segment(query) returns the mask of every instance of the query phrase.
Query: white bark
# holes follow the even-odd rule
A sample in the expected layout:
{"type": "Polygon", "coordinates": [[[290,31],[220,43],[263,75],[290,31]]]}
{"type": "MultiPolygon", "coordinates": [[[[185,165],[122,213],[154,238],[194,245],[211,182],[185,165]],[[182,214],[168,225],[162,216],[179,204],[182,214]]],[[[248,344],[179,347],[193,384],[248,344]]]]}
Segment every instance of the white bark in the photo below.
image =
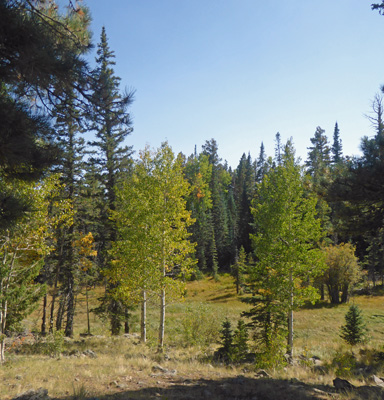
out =
{"type": "Polygon", "coordinates": [[[145,290],[143,290],[142,294],[141,313],[141,341],[142,343],[146,343],[146,313],[147,299],[147,295],[145,290]]]}

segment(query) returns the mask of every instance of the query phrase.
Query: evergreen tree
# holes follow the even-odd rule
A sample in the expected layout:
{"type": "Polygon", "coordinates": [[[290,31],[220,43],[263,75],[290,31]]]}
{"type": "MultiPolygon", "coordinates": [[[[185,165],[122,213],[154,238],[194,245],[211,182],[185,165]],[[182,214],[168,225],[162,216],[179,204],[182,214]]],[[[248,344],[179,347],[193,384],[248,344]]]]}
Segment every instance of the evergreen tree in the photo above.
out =
{"type": "Polygon", "coordinates": [[[255,163],[255,179],[257,183],[260,183],[267,172],[268,171],[267,160],[266,156],[263,142],[262,141],[260,148],[259,156],[256,162],[255,163]]]}
{"type": "Polygon", "coordinates": [[[244,153],[235,172],[236,177],[235,186],[236,199],[237,219],[237,226],[236,249],[243,247],[247,253],[251,252],[251,245],[250,236],[251,232],[252,216],[250,211],[251,201],[254,195],[255,187],[255,178],[252,160],[249,154],[247,158],[244,153]]]}
{"type": "MultiPolygon", "coordinates": [[[[132,131],[130,118],[128,110],[133,98],[133,93],[121,94],[119,89],[120,79],[115,76],[113,68],[115,55],[109,47],[105,29],[103,26],[100,41],[98,45],[96,62],[98,67],[93,71],[92,102],[92,126],[95,132],[96,140],[90,143],[96,150],[90,158],[90,162],[98,167],[98,178],[104,194],[105,209],[101,213],[99,218],[102,223],[103,232],[96,235],[100,241],[99,246],[98,259],[103,269],[109,269],[109,263],[107,252],[111,245],[116,239],[116,224],[109,219],[109,212],[116,210],[116,186],[128,170],[130,163],[131,148],[123,145],[124,140],[132,131]]],[[[109,315],[111,323],[111,333],[115,335],[119,334],[121,327],[121,322],[125,317],[125,306],[110,295],[114,288],[108,286],[99,311],[109,315]]]]}
{"type": "Polygon", "coordinates": [[[283,148],[281,140],[281,136],[279,132],[277,132],[275,136],[275,159],[274,159],[276,164],[279,165],[281,164],[283,148]]]}
{"type": "Polygon", "coordinates": [[[236,289],[236,293],[239,294],[241,293],[241,288],[244,282],[244,275],[246,271],[246,253],[244,249],[244,247],[241,247],[237,258],[235,263],[231,266],[231,270],[232,274],[235,279],[236,289]]]}
{"type": "Polygon", "coordinates": [[[248,342],[249,336],[247,327],[245,323],[242,319],[239,319],[237,325],[236,329],[233,336],[234,358],[237,361],[243,361],[246,356],[249,350],[248,342]]]}
{"type": "Polygon", "coordinates": [[[212,271],[218,267],[212,268],[215,261],[217,265],[217,253],[214,260],[210,256],[210,251],[214,238],[212,217],[211,213],[212,203],[210,184],[212,173],[212,166],[209,162],[209,157],[205,154],[201,153],[197,156],[195,148],[195,154],[191,155],[188,159],[185,166],[185,174],[191,186],[191,191],[187,201],[187,207],[191,212],[192,216],[197,222],[190,226],[188,230],[192,233],[191,241],[196,243],[196,256],[198,261],[197,265],[200,271],[205,272],[208,270],[212,271]]]}
{"type": "Polygon", "coordinates": [[[333,144],[331,149],[332,155],[332,161],[335,165],[336,164],[340,163],[342,160],[342,142],[340,138],[340,133],[338,125],[336,121],[335,125],[333,137],[333,144]]]}
{"type": "MultiPolygon", "coordinates": [[[[0,0],[0,46],[1,50],[0,81],[0,159],[1,179],[7,178],[38,179],[47,168],[57,161],[60,150],[56,142],[49,118],[50,113],[65,93],[75,90],[77,102],[82,102],[88,73],[87,65],[83,57],[89,46],[89,35],[88,28],[90,20],[86,8],[80,7],[77,12],[70,8],[67,15],[60,15],[55,1],[14,1],[0,0]]],[[[27,201],[15,197],[16,193],[6,195],[0,192],[1,215],[0,222],[2,226],[10,226],[26,209],[27,201]]]]}
{"type": "Polygon", "coordinates": [[[348,311],[345,316],[346,323],[341,327],[341,331],[340,335],[343,340],[350,345],[354,346],[360,343],[364,343],[366,340],[367,329],[364,322],[360,309],[355,305],[351,305],[348,311]]]}
{"type": "Polygon", "coordinates": [[[218,348],[217,353],[220,359],[221,359],[227,363],[231,362],[232,361],[234,349],[233,344],[233,334],[232,327],[230,322],[227,317],[223,322],[222,325],[222,329],[220,330],[221,346],[218,348]]]}
{"type": "Polygon", "coordinates": [[[324,199],[325,195],[325,188],[323,183],[330,180],[330,165],[331,161],[330,154],[331,149],[330,149],[325,132],[321,127],[317,127],[315,133],[314,137],[310,139],[313,146],[309,147],[308,158],[306,162],[307,171],[311,176],[312,180],[311,191],[317,195],[318,199],[317,206],[318,218],[320,219],[322,226],[326,231],[331,232],[332,228],[330,220],[330,207],[324,199]]]}
{"type": "Polygon", "coordinates": [[[212,139],[203,145],[203,154],[207,155],[210,163],[212,166],[212,174],[210,183],[210,187],[212,202],[212,208],[211,212],[212,218],[215,243],[210,245],[212,250],[216,247],[218,264],[220,268],[225,267],[229,267],[235,255],[231,251],[233,248],[230,243],[230,231],[229,222],[228,201],[226,193],[231,181],[231,176],[227,169],[220,163],[221,159],[219,159],[217,142],[213,139],[212,139]]]}
{"type": "Polygon", "coordinates": [[[325,132],[321,127],[317,127],[313,138],[310,139],[312,144],[312,146],[308,148],[309,152],[307,162],[306,160],[306,165],[308,169],[308,173],[313,176],[316,182],[318,182],[324,174],[326,170],[330,164],[330,150],[327,137],[326,137],[325,132]]]}

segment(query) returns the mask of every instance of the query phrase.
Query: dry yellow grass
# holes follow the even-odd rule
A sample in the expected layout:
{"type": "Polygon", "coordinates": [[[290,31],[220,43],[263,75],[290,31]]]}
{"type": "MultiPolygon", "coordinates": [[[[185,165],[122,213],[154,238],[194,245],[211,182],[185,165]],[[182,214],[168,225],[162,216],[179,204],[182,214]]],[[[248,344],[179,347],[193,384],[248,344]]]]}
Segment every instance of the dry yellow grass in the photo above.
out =
{"type": "MultiPolygon", "coordinates": [[[[158,312],[156,301],[150,302],[148,328],[148,345],[140,345],[136,336],[113,338],[109,337],[108,326],[92,314],[91,319],[92,333],[97,336],[85,339],[80,338],[79,334],[86,331],[86,316],[83,296],[79,296],[75,324],[75,339],[65,345],[66,352],[78,351],[77,355],[63,356],[59,359],[39,354],[7,353],[8,362],[0,368],[0,390],[2,399],[10,399],[28,389],[42,387],[48,389],[50,396],[60,398],[81,398],[94,396],[98,398],[113,394],[117,400],[126,398],[137,399],[167,398],[172,399],[184,398],[182,389],[195,390],[195,398],[206,396],[199,391],[204,382],[210,382],[211,390],[225,393],[224,388],[245,396],[236,380],[239,375],[243,376],[249,388],[255,384],[255,369],[253,365],[228,367],[210,362],[208,358],[217,346],[218,331],[224,318],[229,318],[234,325],[242,313],[248,306],[240,301],[231,276],[223,274],[218,282],[210,278],[188,283],[185,301],[171,303],[167,308],[166,343],[165,357],[156,353],[156,343],[158,312]],[[80,353],[90,348],[97,354],[97,358],[91,358],[80,353]],[[198,336],[193,342],[193,335],[196,331],[201,335],[211,335],[208,341],[198,336]],[[167,373],[152,370],[159,364],[167,373]],[[192,334],[184,327],[196,324],[192,334]]],[[[295,312],[295,355],[319,356],[325,364],[329,366],[336,354],[351,351],[342,342],[338,333],[349,305],[332,306],[324,305],[295,312]]],[[[270,371],[273,378],[271,382],[257,381],[258,389],[267,400],[269,391],[273,393],[274,388],[286,394],[286,399],[330,398],[318,392],[312,392],[315,388],[331,390],[336,371],[332,368],[316,374],[307,362],[293,367],[270,371]],[[305,395],[292,382],[296,380],[307,383],[305,395]]],[[[379,349],[384,339],[384,325],[383,296],[360,296],[352,299],[362,310],[372,337],[370,346],[379,349]]],[[[42,311],[37,310],[24,324],[27,329],[39,329],[42,311]]],[[[137,310],[131,318],[131,332],[139,332],[139,318],[137,310]]],[[[102,289],[96,289],[90,296],[91,306],[95,306],[102,289]]],[[[357,386],[365,384],[363,378],[350,376],[350,380],[357,386]]],[[[213,398],[226,398],[224,393],[222,397],[207,396],[213,398]]]]}

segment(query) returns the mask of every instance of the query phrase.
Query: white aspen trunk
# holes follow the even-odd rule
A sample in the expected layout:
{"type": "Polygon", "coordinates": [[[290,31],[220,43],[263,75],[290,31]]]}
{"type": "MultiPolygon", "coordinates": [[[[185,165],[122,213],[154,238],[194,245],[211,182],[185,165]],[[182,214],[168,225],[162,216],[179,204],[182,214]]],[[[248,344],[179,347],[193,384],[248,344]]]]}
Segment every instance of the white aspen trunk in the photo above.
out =
{"type": "Polygon", "coordinates": [[[4,301],[2,309],[0,313],[0,322],[1,320],[0,329],[0,364],[4,363],[5,359],[5,331],[7,312],[7,301],[4,301]]]}
{"type": "Polygon", "coordinates": [[[287,350],[289,362],[291,365],[293,362],[293,295],[294,297],[293,290],[293,281],[292,270],[290,273],[290,302],[288,314],[288,346],[287,350]]]}
{"type": "Polygon", "coordinates": [[[158,351],[161,352],[163,351],[164,344],[165,324],[165,288],[162,288],[160,302],[160,317],[159,336],[158,351]]]}
{"type": "Polygon", "coordinates": [[[143,290],[142,294],[141,313],[141,341],[142,343],[146,343],[146,313],[147,299],[147,295],[145,290],[143,290]]]}

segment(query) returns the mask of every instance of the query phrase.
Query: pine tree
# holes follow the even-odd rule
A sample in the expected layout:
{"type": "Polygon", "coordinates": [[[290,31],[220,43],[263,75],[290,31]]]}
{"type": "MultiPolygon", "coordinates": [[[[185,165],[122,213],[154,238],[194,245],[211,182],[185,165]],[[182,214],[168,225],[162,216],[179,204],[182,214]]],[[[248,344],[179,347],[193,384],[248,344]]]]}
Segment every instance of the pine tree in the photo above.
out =
{"type": "Polygon", "coordinates": [[[241,293],[243,282],[244,284],[244,274],[246,271],[246,258],[247,256],[243,246],[240,249],[239,254],[234,265],[232,265],[231,270],[232,274],[235,279],[236,289],[236,293],[239,294],[241,293]]]}
{"type": "Polygon", "coordinates": [[[234,358],[236,361],[240,361],[244,360],[249,350],[248,342],[249,336],[247,327],[245,323],[242,319],[239,319],[237,325],[236,329],[233,336],[234,358]]]}
{"type": "Polygon", "coordinates": [[[277,132],[275,136],[275,161],[276,165],[280,165],[282,160],[283,147],[282,144],[281,140],[281,136],[279,132],[277,132]]]}
{"type": "Polygon", "coordinates": [[[237,227],[236,248],[239,249],[243,246],[247,254],[251,251],[251,240],[250,242],[251,227],[253,220],[250,210],[251,203],[255,190],[255,175],[252,160],[249,154],[247,158],[244,153],[235,172],[236,177],[235,184],[237,218],[237,227]]]}
{"type": "Polygon", "coordinates": [[[340,335],[343,340],[347,343],[352,346],[362,343],[366,342],[366,337],[367,331],[360,309],[355,305],[351,305],[348,311],[345,316],[346,323],[341,327],[341,331],[340,335]]]}
{"type": "Polygon", "coordinates": [[[268,166],[264,145],[262,141],[260,148],[259,156],[258,157],[257,161],[255,161],[255,179],[257,183],[260,183],[267,172],[268,170],[268,166]]]}
{"type": "Polygon", "coordinates": [[[212,174],[210,183],[210,187],[212,202],[212,208],[211,212],[214,232],[215,245],[211,244],[211,250],[216,246],[217,253],[217,257],[219,268],[225,267],[229,267],[231,261],[231,246],[229,240],[230,235],[228,219],[229,215],[227,198],[225,193],[231,182],[231,176],[227,169],[220,163],[221,159],[219,159],[217,142],[213,139],[212,139],[203,145],[203,154],[207,155],[212,166],[212,174]]]}
{"type": "Polygon", "coordinates": [[[332,160],[333,164],[337,164],[341,162],[342,160],[342,142],[340,138],[340,133],[338,125],[336,121],[335,125],[333,137],[333,144],[331,149],[332,155],[332,160]]]}
{"type": "Polygon", "coordinates": [[[220,330],[221,346],[218,348],[217,353],[220,359],[227,363],[232,361],[234,349],[233,344],[233,334],[232,327],[230,322],[227,317],[222,324],[222,329],[220,330]]]}
{"type": "MultiPolygon", "coordinates": [[[[56,162],[60,151],[55,140],[55,134],[51,126],[49,117],[60,99],[67,93],[75,90],[78,104],[82,102],[88,72],[87,65],[83,57],[89,47],[89,16],[85,7],[78,8],[78,13],[71,9],[64,16],[58,13],[58,8],[54,1],[12,1],[0,0],[0,45],[1,49],[0,86],[0,178],[39,179],[47,168],[56,162]]],[[[26,209],[27,202],[13,194],[0,193],[1,215],[0,222],[2,226],[11,226],[26,209]]]]}
{"type": "MultiPolygon", "coordinates": [[[[131,148],[122,144],[132,130],[128,109],[133,99],[133,93],[121,94],[119,89],[120,79],[115,76],[113,68],[115,55],[109,48],[106,30],[103,26],[100,41],[98,45],[96,62],[98,67],[93,71],[92,120],[92,126],[95,132],[96,140],[90,143],[96,150],[90,159],[90,163],[95,164],[98,168],[98,177],[100,184],[104,189],[104,200],[106,207],[101,212],[99,218],[102,223],[103,232],[99,232],[97,237],[100,241],[99,246],[99,261],[103,270],[110,267],[107,253],[117,236],[115,223],[110,220],[108,212],[116,210],[116,189],[117,185],[129,168],[130,162],[131,148]]],[[[119,334],[123,320],[126,314],[124,305],[113,298],[111,294],[115,288],[108,285],[99,311],[109,316],[111,323],[111,333],[115,335],[119,334]]]]}

